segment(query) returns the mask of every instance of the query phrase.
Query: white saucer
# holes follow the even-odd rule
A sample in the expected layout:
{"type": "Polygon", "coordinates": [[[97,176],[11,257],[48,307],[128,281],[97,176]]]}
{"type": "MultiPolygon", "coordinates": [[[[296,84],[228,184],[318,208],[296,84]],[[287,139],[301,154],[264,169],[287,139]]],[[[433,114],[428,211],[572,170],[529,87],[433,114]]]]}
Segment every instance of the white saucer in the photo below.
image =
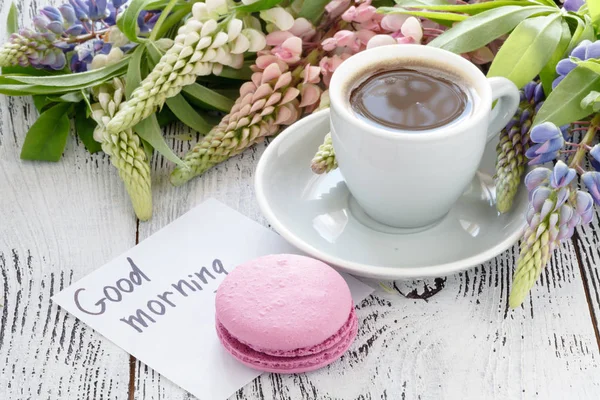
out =
{"type": "Polygon", "coordinates": [[[496,141],[489,142],[477,175],[452,210],[439,224],[419,233],[394,233],[393,229],[379,229],[376,225],[363,223],[365,216],[355,207],[339,170],[323,175],[314,175],[309,166],[316,150],[329,130],[329,110],[323,110],[301,120],[288,128],[270,144],[260,160],[256,171],[255,186],[259,206],[273,228],[292,244],[307,253],[351,274],[378,279],[405,279],[448,275],[479,265],[503,252],[518,240],[525,225],[524,214],[528,204],[526,190],[519,191],[511,212],[500,216],[495,207],[495,189],[493,181],[496,141]]]}

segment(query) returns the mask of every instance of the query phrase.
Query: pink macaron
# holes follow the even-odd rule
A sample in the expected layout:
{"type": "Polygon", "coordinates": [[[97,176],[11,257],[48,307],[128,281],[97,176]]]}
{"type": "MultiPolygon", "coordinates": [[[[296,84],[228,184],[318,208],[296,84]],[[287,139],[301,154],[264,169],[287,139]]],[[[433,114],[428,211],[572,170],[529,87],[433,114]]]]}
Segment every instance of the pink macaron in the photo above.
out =
{"type": "Polygon", "coordinates": [[[295,373],[311,371],[325,366],[340,358],[357,336],[357,320],[350,291],[347,284],[340,274],[323,262],[303,256],[283,254],[260,257],[237,267],[226,277],[217,290],[216,299],[216,328],[218,336],[225,349],[241,362],[255,369],[279,373],[295,373]]]}

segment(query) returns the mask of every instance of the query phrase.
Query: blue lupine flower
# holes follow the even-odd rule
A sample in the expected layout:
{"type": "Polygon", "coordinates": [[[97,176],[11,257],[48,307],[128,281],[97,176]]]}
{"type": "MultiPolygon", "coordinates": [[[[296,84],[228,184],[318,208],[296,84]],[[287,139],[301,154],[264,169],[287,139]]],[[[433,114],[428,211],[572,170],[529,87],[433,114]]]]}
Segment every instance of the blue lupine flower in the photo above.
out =
{"type": "Polygon", "coordinates": [[[73,72],[86,72],[95,55],[100,54],[108,54],[112,48],[112,43],[106,43],[98,38],[78,45],[75,49],[75,53],[72,58],[70,63],[70,67],[73,72]]]}
{"type": "Polygon", "coordinates": [[[161,12],[160,10],[142,10],[138,16],[137,22],[141,33],[147,33],[153,29],[160,16],[161,12]]]}
{"type": "Polygon", "coordinates": [[[546,122],[535,126],[531,131],[530,136],[531,142],[536,143],[526,151],[526,157],[530,158],[529,165],[542,164],[555,159],[558,155],[558,151],[563,147],[564,143],[563,135],[560,129],[550,122],[546,122]]]}
{"type": "Polygon", "coordinates": [[[552,173],[550,169],[543,167],[539,167],[534,169],[527,174],[525,178],[525,184],[529,192],[531,193],[538,187],[548,182],[552,173]]]}
{"type": "Polygon", "coordinates": [[[584,1],[585,0],[565,0],[563,4],[563,7],[565,10],[574,12],[578,11],[581,6],[583,5],[584,1]]]}
{"type": "Polygon", "coordinates": [[[577,174],[575,169],[569,168],[563,161],[559,160],[554,167],[550,179],[550,183],[552,187],[556,189],[564,187],[571,183],[571,181],[575,178],[577,174]]]}
{"type": "Polygon", "coordinates": [[[600,172],[594,171],[588,171],[583,174],[581,178],[589,192],[596,204],[600,204],[600,172]]]}
{"type": "MultiPolygon", "coordinates": [[[[583,61],[592,58],[600,58],[600,41],[592,42],[588,40],[584,40],[576,47],[571,51],[570,56],[583,61]]],[[[567,57],[558,63],[556,67],[556,71],[559,76],[553,81],[552,85],[553,89],[578,65],[567,57]]]]}
{"type": "Polygon", "coordinates": [[[576,195],[575,202],[575,211],[582,219],[582,223],[586,224],[592,221],[593,215],[593,206],[594,202],[592,197],[589,193],[579,190],[576,195]]]}

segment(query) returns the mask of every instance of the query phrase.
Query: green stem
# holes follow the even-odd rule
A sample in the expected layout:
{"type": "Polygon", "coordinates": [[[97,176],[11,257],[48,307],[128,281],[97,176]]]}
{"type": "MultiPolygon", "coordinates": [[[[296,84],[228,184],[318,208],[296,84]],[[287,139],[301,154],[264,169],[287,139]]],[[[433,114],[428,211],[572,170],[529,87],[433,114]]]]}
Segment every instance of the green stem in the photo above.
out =
{"type": "Polygon", "coordinates": [[[572,158],[569,164],[570,167],[573,168],[581,167],[581,164],[584,158],[587,153],[587,148],[592,142],[600,125],[600,114],[597,114],[591,121],[590,125],[585,135],[581,141],[580,146],[577,151],[572,158]]]}
{"type": "Polygon", "coordinates": [[[170,0],[166,7],[162,10],[161,14],[153,29],[149,38],[151,40],[156,40],[156,37],[159,30],[161,26],[166,19],[178,0],[170,0]]]}

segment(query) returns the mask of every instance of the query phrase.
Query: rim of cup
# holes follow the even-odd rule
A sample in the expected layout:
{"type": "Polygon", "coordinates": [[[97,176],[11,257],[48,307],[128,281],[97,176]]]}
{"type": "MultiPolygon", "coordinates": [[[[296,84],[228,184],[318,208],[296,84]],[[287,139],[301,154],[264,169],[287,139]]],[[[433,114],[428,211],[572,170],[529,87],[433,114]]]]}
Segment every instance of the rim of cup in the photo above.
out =
{"type": "Polygon", "coordinates": [[[422,141],[432,141],[460,134],[479,123],[491,109],[491,89],[486,77],[474,64],[460,56],[445,50],[433,47],[413,44],[396,44],[377,47],[360,52],[348,58],[333,73],[329,88],[330,108],[344,119],[349,120],[370,134],[392,139],[408,139],[422,141]],[[355,114],[350,105],[349,98],[350,93],[362,77],[368,76],[370,72],[375,72],[377,67],[402,68],[416,65],[423,65],[434,70],[439,70],[450,75],[458,75],[463,82],[477,93],[477,98],[473,99],[473,112],[468,116],[457,121],[453,121],[446,125],[429,130],[412,131],[381,127],[374,124],[370,124],[355,114]],[[402,60],[410,60],[410,63],[403,64],[402,60]]]}

